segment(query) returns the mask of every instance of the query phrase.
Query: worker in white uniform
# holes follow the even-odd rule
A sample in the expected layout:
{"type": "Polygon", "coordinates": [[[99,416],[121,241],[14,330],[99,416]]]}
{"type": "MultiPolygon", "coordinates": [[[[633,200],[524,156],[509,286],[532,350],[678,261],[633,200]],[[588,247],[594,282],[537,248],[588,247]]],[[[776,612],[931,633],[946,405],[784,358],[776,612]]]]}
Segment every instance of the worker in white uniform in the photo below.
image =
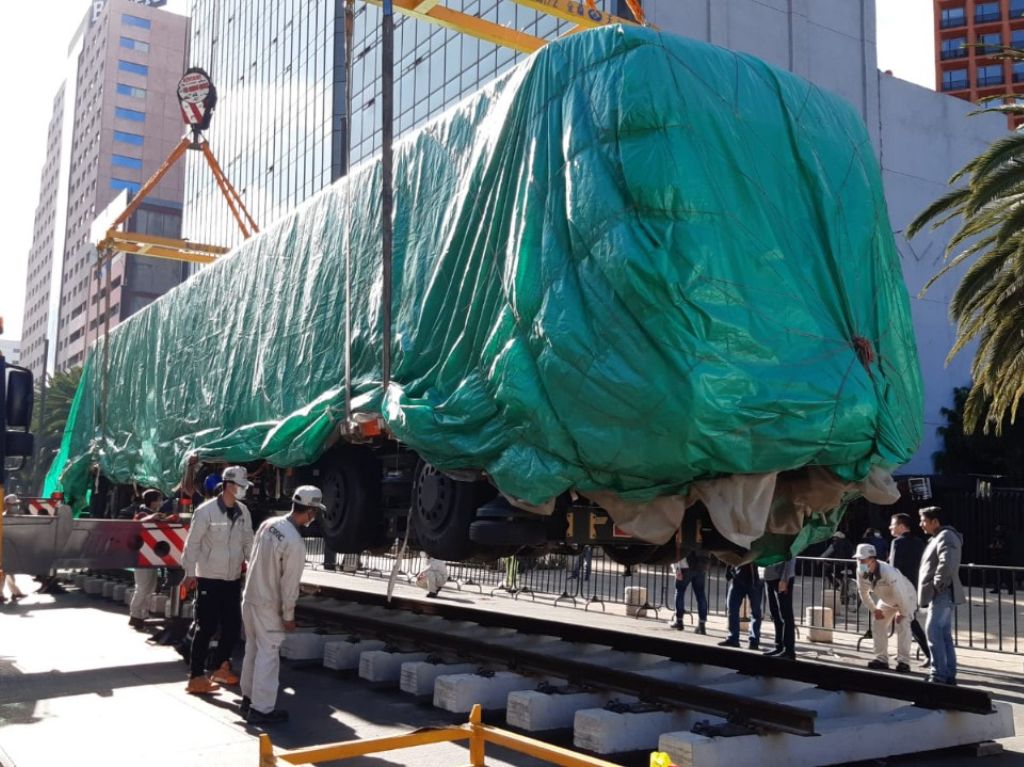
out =
{"type": "MultiPolygon", "coordinates": [[[[4,497],[3,516],[22,514],[20,498],[15,494],[10,494],[4,497]]],[[[11,600],[16,601],[22,599],[25,595],[19,587],[13,573],[5,572],[3,585],[11,591],[11,600]]],[[[0,605],[6,601],[2,587],[0,587],[0,605]]]]}
{"type": "Polygon", "coordinates": [[[870,544],[859,544],[855,554],[857,562],[857,583],[862,603],[871,610],[873,618],[872,630],[875,658],[867,664],[868,668],[882,670],[889,669],[888,640],[890,626],[895,619],[897,640],[897,660],[896,671],[900,673],[910,673],[911,624],[917,609],[917,588],[902,573],[890,564],[878,560],[875,547],[870,544]]]}
{"type": "Polygon", "coordinates": [[[427,591],[426,597],[436,598],[441,590],[447,582],[448,578],[448,574],[446,561],[434,558],[428,558],[427,564],[426,568],[417,575],[416,584],[427,591]]]}
{"type": "MultiPolygon", "coordinates": [[[[148,606],[151,596],[156,592],[158,583],[158,568],[134,568],[134,590],[129,609],[130,616],[129,625],[133,628],[142,630],[145,626],[145,621],[149,614],[148,606]]],[[[142,521],[163,520],[167,517],[159,512],[159,508],[164,498],[159,490],[149,489],[142,494],[142,505],[132,518],[136,521],[142,521]]]]}
{"type": "Polygon", "coordinates": [[[279,650],[286,632],[295,630],[294,611],[307,552],[299,529],[312,523],[318,512],[325,509],[320,489],[305,484],[294,491],[290,513],[285,516],[268,519],[257,530],[242,600],[242,613],[246,636],[246,646],[240,681],[242,695],[241,712],[250,724],[263,724],[287,721],[289,713],[276,707],[280,661],[279,650]]]}

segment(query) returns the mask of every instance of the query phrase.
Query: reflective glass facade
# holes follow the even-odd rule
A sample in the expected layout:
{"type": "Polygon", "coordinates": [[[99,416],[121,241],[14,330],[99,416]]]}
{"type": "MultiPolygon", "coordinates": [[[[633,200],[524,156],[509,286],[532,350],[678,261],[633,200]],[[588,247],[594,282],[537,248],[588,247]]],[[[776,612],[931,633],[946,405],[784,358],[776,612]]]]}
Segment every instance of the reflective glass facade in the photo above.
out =
{"type": "MultiPolygon", "coordinates": [[[[219,100],[207,138],[224,171],[261,228],[343,174],[344,96],[344,3],[333,0],[196,0],[193,11],[190,65],[205,68],[218,89],[219,100]]],[[[216,244],[235,244],[241,236],[205,162],[195,152],[189,152],[186,180],[185,236],[216,244]]]]}
{"type": "MultiPolygon", "coordinates": [[[[206,68],[218,89],[219,101],[208,136],[212,149],[261,228],[345,173],[346,109],[343,0],[196,0],[193,11],[190,65],[206,68]]],[[[395,15],[395,137],[439,114],[520,60],[521,54],[400,14],[395,15]]],[[[361,2],[355,4],[352,56],[352,90],[351,163],[355,165],[380,149],[380,9],[361,2]]],[[[186,181],[185,234],[198,241],[231,245],[241,239],[227,207],[201,158],[190,156],[186,181]]],[[[445,6],[543,38],[552,38],[571,29],[570,23],[517,6],[512,0],[446,0],[445,6]]],[[[598,6],[628,18],[628,12],[620,0],[598,0],[598,6]]]]}

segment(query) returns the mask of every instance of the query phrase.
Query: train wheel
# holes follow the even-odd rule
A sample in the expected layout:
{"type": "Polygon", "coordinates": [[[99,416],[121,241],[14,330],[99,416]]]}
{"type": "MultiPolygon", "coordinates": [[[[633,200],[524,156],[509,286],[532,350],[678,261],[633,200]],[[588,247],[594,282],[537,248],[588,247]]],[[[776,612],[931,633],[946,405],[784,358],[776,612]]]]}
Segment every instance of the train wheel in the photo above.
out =
{"type": "Polygon", "coordinates": [[[337,553],[357,553],[380,544],[386,529],[381,504],[381,469],[379,463],[369,451],[360,448],[346,447],[330,455],[324,463],[320,483],[326,510],[318,515],[320,530],[328,545],[337,553]]]}
{"type": "Polygon", "coordinates": [[[468,559],[480,553],[480,547],[469,538],[469,528],[476,516],[477,508],[496,494],[495,489],[485,482],[465,482],[452,479],[424,461],[417,467],[411,512],[412,530],[420,547],[433,557],[453,561],[468,559]]]}

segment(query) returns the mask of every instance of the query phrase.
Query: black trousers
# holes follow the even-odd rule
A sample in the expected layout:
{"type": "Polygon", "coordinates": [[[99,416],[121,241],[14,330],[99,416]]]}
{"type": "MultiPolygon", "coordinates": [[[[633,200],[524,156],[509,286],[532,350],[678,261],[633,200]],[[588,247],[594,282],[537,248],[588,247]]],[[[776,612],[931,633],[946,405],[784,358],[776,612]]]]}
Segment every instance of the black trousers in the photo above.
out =
{"type": "Polygon", "coordinates": [[[914,638],[925,657],[930,660],[931,656],[925,631],[917,619],[916,618],[911,621],[911,631],[914,638]]]}
{"type": "Polygon", "coordinates": [[[216,579],[198,578],[195,614],[196,628],[191,648],[191,677],[204,676],[210,641],[219,629],[220,635],[217,647],[212,659],[213,667],[217,668],[225,661],[229,660],[239,640],[241,629],[241,579],[230,581],[216,579]]]}
{"type": "Polygon", "coordinates": [[[780,592],[778,588],[780,580],[765,581],[767,588],[769,607],[775,630],[775,646],[790,654],[795,652],[795,620],[793,611],[792,592],[795,578],[789,578],[786,592],[780,592]]]}

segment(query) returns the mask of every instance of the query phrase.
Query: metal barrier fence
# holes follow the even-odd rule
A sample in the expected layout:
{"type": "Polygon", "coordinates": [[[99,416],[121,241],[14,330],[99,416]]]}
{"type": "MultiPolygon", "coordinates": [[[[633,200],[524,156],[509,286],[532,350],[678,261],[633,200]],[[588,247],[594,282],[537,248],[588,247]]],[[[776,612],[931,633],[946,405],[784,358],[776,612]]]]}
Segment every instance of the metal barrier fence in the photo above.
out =
{"type": "MultiPolygon", "coordinates": [[[[584,555],[545,554],[505,558],[495,563],[450,563],[448,588],[546,602],[555,606],[604,611],[626,603],[626,588],[641,587],[647,591],[643,616],[671,620],[674,616],[676,596],[675,577],[671,566],[636,565],[628,567],[614,563],[597,548],[584,555]]],[[[961,647],[1015,653],[1021,650],[1020,630],[1024,622],[1024,598],[1018,601],[1017,586],[1024,582],[1024,568],[966,564],[959,571],[968,599],[954,613],[953,640],[961,647]]],[[[871,628],[871,614],[862,606],[856,585],[853,560],[798,557],[793,597],[794,612],[798,626],[806,626],[807,607],[827,607],[832,609],[835,630],[863,634],[871,628]]],[[[338,555],[334,568],[370,578],[389,578],[396,559],[397,546],[385,554],[338,555]]],[[[727,590],[726,567],[715,563],[706,575],[705,586],[710,615],[727,616],[727,590]]],[[[398,568],[404,581],[411,583],[426,564],[420,552],[409,550],[398,568]]],[[[323,539],[307,538],[307,566],[324,569],[323,539]]],[[[685,595],[687,625],[695,625],[697,611],[692,587],[685,595]]],[[[763,601],[764,622],[772,633],[767,600],[763,601]]]]}

